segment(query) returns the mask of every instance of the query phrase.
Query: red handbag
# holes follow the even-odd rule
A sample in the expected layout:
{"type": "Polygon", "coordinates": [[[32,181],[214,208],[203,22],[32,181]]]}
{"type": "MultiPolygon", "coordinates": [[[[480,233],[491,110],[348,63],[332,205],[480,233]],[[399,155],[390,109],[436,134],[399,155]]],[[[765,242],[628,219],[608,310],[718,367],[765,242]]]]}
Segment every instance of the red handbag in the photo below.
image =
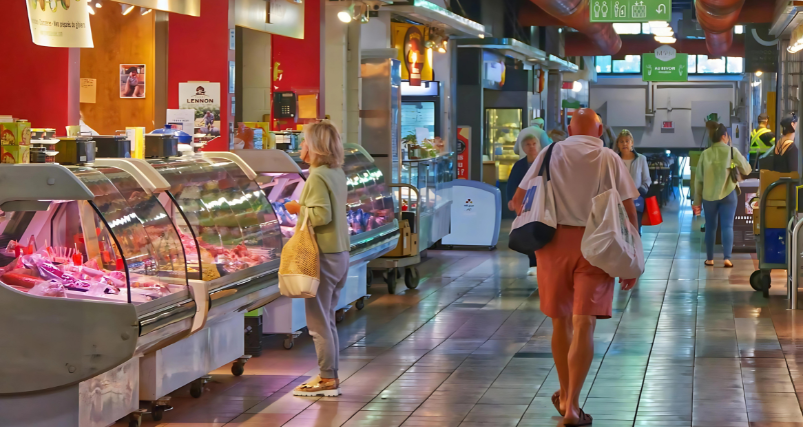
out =
{"type": "Polygon", "coordinates": [[[656,196],[645,198],[645,204],[644,213],[642,219],[642,226],[652,226],[659,225],[663,222],[661,213],[659,205],[656,196]]]}

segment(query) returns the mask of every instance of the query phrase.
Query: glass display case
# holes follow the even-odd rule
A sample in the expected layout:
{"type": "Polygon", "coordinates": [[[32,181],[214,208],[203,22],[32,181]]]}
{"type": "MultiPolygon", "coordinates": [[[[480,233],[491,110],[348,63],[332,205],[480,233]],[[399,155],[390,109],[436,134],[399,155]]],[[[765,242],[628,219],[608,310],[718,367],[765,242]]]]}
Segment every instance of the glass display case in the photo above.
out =
{"type": "Polygon", "coordinates": [[[448,233],[448,227],[450,211],[449,209],[452,202],[452,183],[455,178],[455,157],[452,152],[435,158],[403,161],[402,166],[401,183],[413,185],[418,188],[420,200],[416,202],[410,191],[403,188],[397,190],[402,212],[414,212],[420,215],[421,230],[417,231],[422,248],[428,248],[448,233]]]}
{"type": "Polygon", "coordinates": [[[275,212],[256,182],[250,179],[236,163],[225,159],[210,159],[198,157],[149,160],[150,164],[167,180],[171,187],[160,200],[168,210],[167,214],[176,225],[187,256],[187,268],[190,279],[214,280],[227,275],[268,264],[279,259],[282,245],[280,226],[275,212]]]}
{"type": "MultiPolygon", "coordinates": [[[[345,153],[343,169],[347,179],[347,217],[352,238],[352,247],[363,241],[368,233],[394,223],[393,197],[381,173],[362,147],[354,144],[344,144],[345,153]]],[[[301,161],[296,155],[292,157],[301,169],[300,173],[293,172],[283,173],[264,173],[267,178],[261,186],[276,213],[284,238],[290,238],[294,233],[298,215],[289,214],[283,205],[292,200],[299,200],[304,181],[309,176],[309,165],[301,161]]]]}
{"type": "Polygon", "coordinates": [[[155,196],[143,190],[134,178],[125,171],[113,167],[95,168],[77,166],[68,168],[94,195],[94,199],[87,201],[52,201],[45,211],[19,211],[8,213],[2,223],[4,248],[0,252],[0,282],[18,291],[37,296],[138,304],[148,303],[175,294],[180,294],[179,298],[186,298],[188,294],[185,256],[178,233],[155,196]]]}
{"type": "Polygon", "coordinates": [[[522,114],[522,109],[486,109],[485,114],[485,138],[483,147],[483,154],[496,163],[497,171],[497,179],[506,183],[513,165],[521,157],[515,153],[514,149],[518,136],[523,127],[522,114]]]}

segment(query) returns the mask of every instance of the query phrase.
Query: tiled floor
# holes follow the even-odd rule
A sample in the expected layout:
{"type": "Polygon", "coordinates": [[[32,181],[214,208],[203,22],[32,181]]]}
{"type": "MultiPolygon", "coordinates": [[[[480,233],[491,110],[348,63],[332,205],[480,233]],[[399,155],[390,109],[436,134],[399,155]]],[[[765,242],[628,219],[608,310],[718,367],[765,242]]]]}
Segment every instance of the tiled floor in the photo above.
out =
{"type": "MultiPolygon", "coordinates": [[[[390,296],[378,281],[371,290],[374,295],[363,311],[349,312],[341,326],[343,396],[336,398],[294,398],[289,391],[316,372],[316,359],[310,338],[305,334],[291,351],[282,350],[280,337],[266,337],[264,354],[248,363],[243,377],[231,377],[228,366],[216,371],[201,399],[191,399],[186,388],[173,393],[174,410],[165,414],[161,425],[173,426],[510,426],[533,427],[562,425],[549,399],[558,386],[550,352],[551,323],[539,310],[536,280],[526,277],[526,258],[506,250],[504,241],[497,251],[431,251],[420,269],[424,279],[418,289],[390,296]]],[[[649,426],[654,427],[802,427],[803,419],[796,387],[803,384],[803,374],[798,365],[798,347],[803,339],[803,314],[787,310],[782,271],[776,275],[770,301],[750,289],[747,280],[755,265],[750,255],[737,255],[734,269],[704,267],[702,237],[688,207],[666,209],[662,226],[645,228],[646,272],[633,292],[616,292],[613,319],[599,322],[596,337],[596,356],[582,397],[585,410],[595,417],[597,427],[649,426]]]]}

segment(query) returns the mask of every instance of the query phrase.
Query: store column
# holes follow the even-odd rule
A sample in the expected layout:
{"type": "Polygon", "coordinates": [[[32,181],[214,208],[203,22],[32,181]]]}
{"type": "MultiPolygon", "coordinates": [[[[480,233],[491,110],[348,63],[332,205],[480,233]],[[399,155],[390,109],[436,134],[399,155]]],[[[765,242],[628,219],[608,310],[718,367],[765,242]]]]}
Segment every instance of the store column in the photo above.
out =
{"type": "Polygon", "coordinates": [[[361,24],[358,20],[347,23],[341,22],[336,15],[342,10],[342,4],[334,1],[335,5],[327,5],[325,9],[325,57],[323,66],[325,70],[324,85],[324,112],[341,132],[344,142],[360,144],[360,123],[359,119],[360,101],[360,42],[361,24]]]}
{"type": "Polygon", "coordinates": [[[547,86],[548,86],[547,95],[546,129],[561,129],[563,128],[560,115],[561,109],[561,89],[563,82],[562,73],[557,70],[549,70],[547,86]]]}

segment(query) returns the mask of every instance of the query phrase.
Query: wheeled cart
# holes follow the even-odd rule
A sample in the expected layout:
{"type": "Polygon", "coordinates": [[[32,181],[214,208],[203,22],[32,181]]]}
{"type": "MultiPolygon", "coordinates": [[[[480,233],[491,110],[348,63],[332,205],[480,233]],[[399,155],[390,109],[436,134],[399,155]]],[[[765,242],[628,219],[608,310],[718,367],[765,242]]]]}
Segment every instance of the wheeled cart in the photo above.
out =
{"type": "Polygon", "coordinates": [[[794,182],[791,178],[784,177],[768,185],[766,189],[760,194],[759,223],[758,228],[759,232],[755,237],[759,269],[750,275],[750,285],[754,290],[762,292],[765,298],[769,298],[769,290],[771,286],[771,279],[770,274],[773,269],[785,270],[790,263],[787,252],[787,241],[790,230],[789,226],[792,208],[794,204],[790,197],[790,189],[794,182]],[[785,209],[784,223],[788,226],[783,228],[768,228],[767,224],[770,213],[769,209],[785,209]],[[786,200],[771,200],[770,195],[776,187],[781,187],[786,195],[786,200]]]}
{"type": "MultiPolygon", "coordinates": [[[[415,266],[421,262],[420,245],[416,244],[406,247],[410,236],[400,234],[396,249],[403,248],[403,252],[409,252],[409,255],[397,256],[387,256],[373,260],[368,264],[368,268],[384,270],[383,275],[390,294],[395,294],[397,281],[403,277],[407,289],[417,289],[420,279],[419,272],[415,266]]],[[[408,206],[419,206],[420,194],[418,188],[409,184],[391,184],[390,187],[396,189],[400,195],[399,200],[408,200],[408,206]]],[[[415,211],[413,231],[420,230],[420,214],[415,211]]],[[[402,217],[402,206],[401,202],[396,213],[398,219],[402,217]]]]}

